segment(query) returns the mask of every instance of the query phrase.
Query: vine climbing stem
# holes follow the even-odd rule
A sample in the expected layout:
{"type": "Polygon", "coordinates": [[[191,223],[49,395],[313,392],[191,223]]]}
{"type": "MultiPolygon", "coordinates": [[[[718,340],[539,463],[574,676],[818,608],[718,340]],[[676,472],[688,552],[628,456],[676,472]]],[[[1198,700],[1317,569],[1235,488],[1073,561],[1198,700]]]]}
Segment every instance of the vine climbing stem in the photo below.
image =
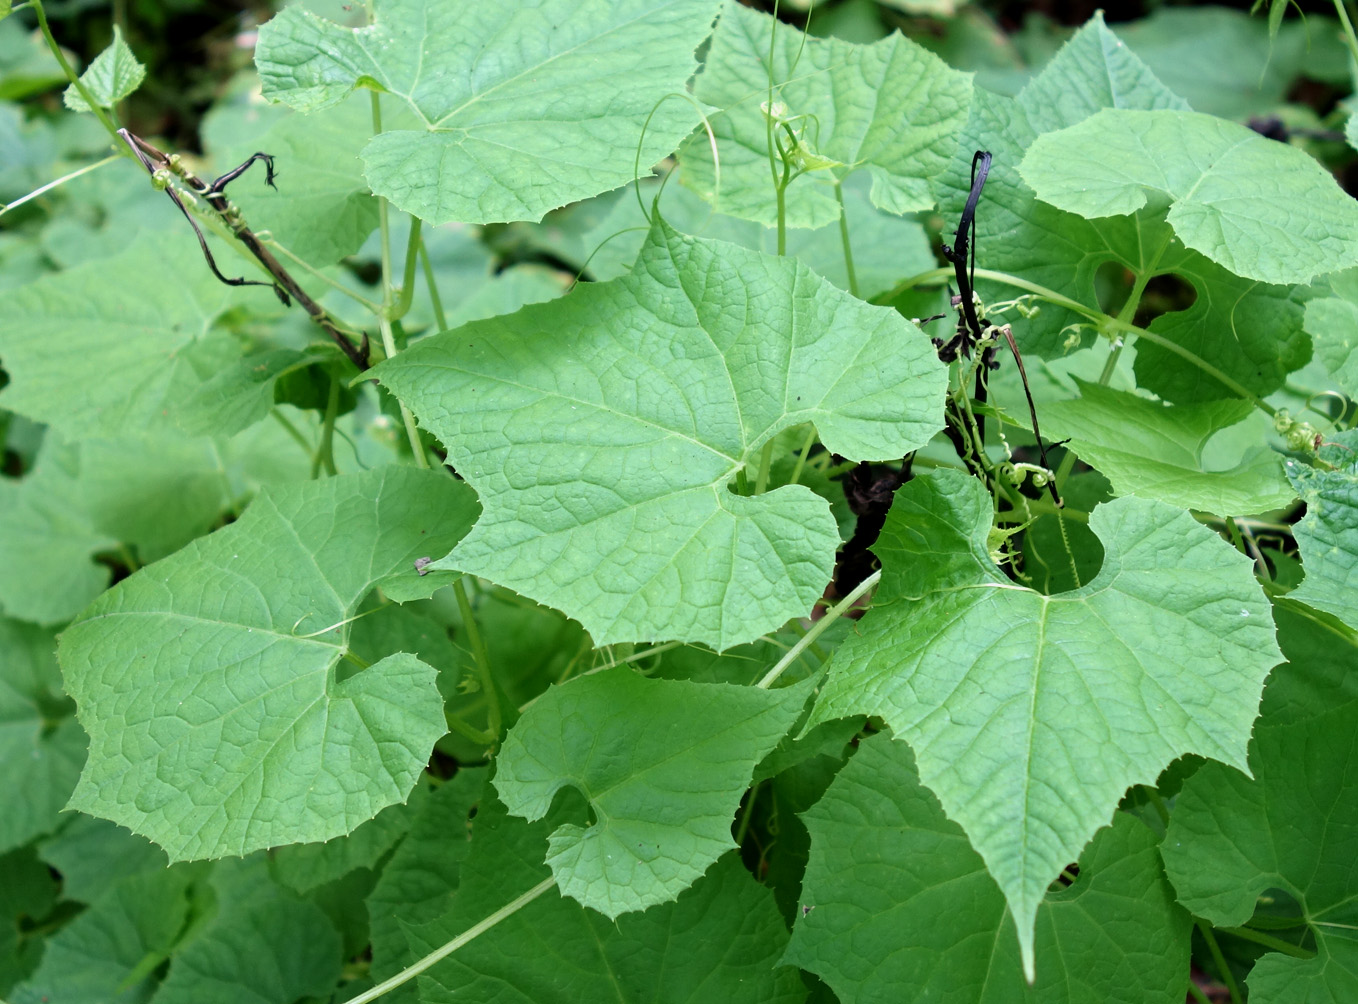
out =
{"type": "Polygon", "coordinates": [[[868,576],[847,595],[832,607],[785,654],[756,685],[759,689],[769,689],[803,651],[814,643],[817,638],[875,586],[880,581],[882,573],[880,569],[868,576]]]}
{"type": "Polygon", "coordinates": [[[369,1004],[424,972],[443,959],[520,910],[555,886],[555,879],[549,878],[544,880],[503,907],[405,969],[361,994],[349,999],[345,1004],[369,1004]]]}
{"type": "Polygon", "coordinates": [[[40,32],[63,72],[101,124],[109,133],[114,142],[121,148],[118,127],[98,104],[90,91],[80,79],[53,36],[48,23],[42,0],[31,0],[30,4],[38,21],[40,32]]]}
{"type": "MultiPolygon", "coordinates": [[[[382,280],[383,285],[381,310],[378,319],[385,357],[390,360],[398,353],[391,321],[394,310],[390,232],[389,205],[387,199],[376,195],[378,205],[382,280]]],[[[403,422],[416,465],[427,470],[430,466],[412,413],[404,402],[398,402],[403,422]]],[[[370,97],[374,135],[382,133],[380,97],[376,92],[371,92],[370,97]]],[[[414,239],[418,239],[418,226],[413,222],[414,239]]]]}

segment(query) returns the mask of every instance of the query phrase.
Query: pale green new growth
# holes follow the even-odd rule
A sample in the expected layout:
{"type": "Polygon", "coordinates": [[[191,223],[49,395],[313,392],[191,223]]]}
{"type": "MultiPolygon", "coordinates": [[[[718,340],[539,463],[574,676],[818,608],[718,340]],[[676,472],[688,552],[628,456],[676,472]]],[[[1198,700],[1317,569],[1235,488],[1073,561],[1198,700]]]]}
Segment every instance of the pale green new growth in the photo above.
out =
{"type": "Polygon", "coordinates": [[[752,639],[809,610],[829,579],[839,536],[827,502],[798,484],[753,497],[734,493],[728,485],[778,431],[812,421],[828,450],[856,460],[897,458],[925,444],[939,427],[946,374],[927,338],[892,309],[870,306],[835,288],[795,261],[679,234],[658,222],[633,273],[606,283],[578,285],[568,297],[428,338],[372,371],[448,447],[450,464],[477,490],[485,510],[475,529],[451,554],[430,566],[479,574],[580,620],[596,642],[695,640],[723,649],[752,639]]]}
{"type": "Polygon", "coordinates": [[[413,560],[449,546],[469,527],[476,508],[468,490],[442,475],[405,468],[383,468],[369,473],[278,487],[261,494],[239,520],[137,573],[100,597],[61,637],[60,657],[65,678],[91,742],[90,758],[70,806],[113,820],[155,840],[175,859],[221,857],[284,843],[323,840],[348,832],[387,805],[406,799],[445,725],[434,669],[408,654],[393,654],[369,667],[346,662],[351,618],[373,587],[395,579],[416,579],[413,560]]]}
{"type": "Polygon", "coordinates": [[[1254,514],[1282,508],[1296,497],[1283,475],[1280,455],[1261,445],[1227,470],[1208,471],[1204,466],[1203,452],[1215,434],[1246,419],[1253,411],[1252,403],[1240,400],[1171,406],[1136,395],[1077,380],[1082,397],[1066,401],[1044,402],[1041,408],[1042,431],[1054,439],[1070,439],[1071,449],[1110,480],[1115,495],[1131,495],[1227,516],[1254,514]]]}
{"type": "Polygon", "coordinates": [[[373,25],[347,29],[293,5],[262,27],[256,58],[266,97],[308,112],[327,107],[361,86],[402,100],[418,125],[377,134],[362,151],[371,190],[434,225],[454,220],[482,223],[540,219],[546,211],[623,185],[635,177],[638,147],[642,172],[676,147],[697,121],[696,111],[686,100],[660,100],[683,90],[695,67],[694,51],[710,32],[717,0],[558,0],[526,6],[497,0],[377,0],[373,25]]]}
{"type": "Polygon", "coordinates": [[[1128,215],[1146,207],[1156,212],[1168,208],[1167,220],[1184,244],[1239,276],[1275,284],[1306,283],[1319,274],[1358,265],[1358,207],[1339,187],[1330,173],[1303,150],[1269,140],[1245,126],[1189,111],[1105,109],[1074,126],[1037,137],[1025,156],[1019,172],[1042,201],[1087,218],[1128,215]]]}
{"type": "Polygon", "coordinates": [[[735,843],[731,823],[757,763],[779,743],[802,709],[809,691],[804,686],[781,691],[670,680],[647,680],[622,667],[551,689],[530,708],[508,736],[499,758],[495,787],[510,812],[534,821],[545,816],[560,788],[575,787],[589,800],[596,822],[588,828],[564,823],[551,834],[547,859],[561,892],[612,918],[674,899],[735,843]]]}
{"type": "MultiPolygon", "coordinates": [[[[145,76],[145,68],[135,57],[123,38],[119,28],[116,24],[113,29],[113,40],[107,48],[99,54],[79,79],[101,108],[110,108],[135,91],[141,84],[145,76]]],[[[73,84],[64,91],[63,100],[69,109],[79,112],[87,112],[92,110],[73,84]]]]}
{"type": "Polygon", "coordinates": [[[843,716],[877,714],[915,750],[922,780],[965,831],[1008,900],[1029,978],[1033,975],[1034,917],[1050,883],[1108,819],[1129,784],[1151,782],[1170,761],[1190,751],[1244,768],[1245,749],[1264,677],[1279,659],[1268,602],[1250,572],[1250,561],[1180,509],[1136,498],[1121,498],[1095,509],[1089,524],[1105,546],[1104,566],[1093,582],[1074,592],[1046,596],[1014,584],[987,556],[992,503],[981,482],[942,470],[901,488],[876,549],[885,566],[877,604],[836,653],[810,724],[843,716]]]}
{"type": "MultiPolygon", "coordinates": [[[[924,48],[896,33],[868,47],[834,39],[806,38],[790,26],[779,24],[771,67],[769,60],[774,18],[730,0],[724,10],[694,92],[702,102],[722,109],[711,117],[720,155],[720,192],[706,134],[697,134],[682,150],[683,182],[723,212],[772,226],[778,217],[769,152],[769,113],[787,122],[798,138],[799,165],[814,168],[787,187],[786,224],[793,227],[821,227],[840,217],[832,185],[860,167],[872,176],[871,200],[876,205],[896,214],[932,208],[927,180],[945,167],[965,121],[971,94],[970,75],[952,69],[924,48]],[[766,113],[771,74],[775,107],[766,113]]],[[[781,125],[774,124],[773,137],[786,148],[793,142],[781,125]]]]}

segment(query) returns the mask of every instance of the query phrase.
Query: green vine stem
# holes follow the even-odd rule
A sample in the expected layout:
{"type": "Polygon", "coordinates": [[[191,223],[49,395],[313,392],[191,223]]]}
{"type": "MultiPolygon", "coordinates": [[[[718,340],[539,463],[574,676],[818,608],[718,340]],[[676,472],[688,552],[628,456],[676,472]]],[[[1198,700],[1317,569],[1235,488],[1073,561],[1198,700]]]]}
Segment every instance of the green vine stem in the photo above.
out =
{"type": "Polygon", "coordinates": [[[280,254],[318,280],[351,299],[377,316],[381,310],[381,305],[372,301],[327,275],[321,270],[307,262],[271,236],[263,236],[269,231],[260,231],[256,233],[262,243],[280,254]]]}
{"type": "Polygon", "coordinates": [[[454,592],[471,648],[479,679],[487,700],[487,718],[488,730],[494,738],[493,742],[498,742],[501,724],[501,710],[489,662],[488,652],[476,621],[464,584],[464,575],[454,582],[454,592]]]}
{"type": "Polygon", "coordinates": [[[756,685],[760,689],[769,689],[792,663],[826,630],[879,582],[882,574],[880,569],[867,577],[847,595],[827,611],[823,617],[812,626],[756,685]]]}
{"type": "Polygon", "coordinates": [[[400,972],[365,992],[348,1000],[344,1004],[368,1004],[424,972],[443,959],[512,915],[555,886],[555,880],[550,878],[543,881],[448,942],[400,972]]]}
{"type": "Polygon", "coordinates": [[[332,376],[329,381],[326,409],[325,409],[320,442],[314,453],[310,473],[312,480],[316,479],[322,469],[330,476],[337,476],[337,471],[333,455],[333,441],[338,409],[340,387],[337,379],[332,376]]]}
{"type": "MultiPolygon", "coordinates": [[[[1354,64],[1358,66],[1358,38],[1348,14],[1346,3],[1342,0],[1333,0],[1333,4],[1344,31],[1345,40],[1354,64]]],[[[1286,0],[1274,0],[1275,4],[1286,0]]]]}
{"type": "MultiPolygon", "coordinates": [[[[392,263],[391,256],[389,206],[387,200],[381,196],[376,196],[378,204],[383,293],[381,309],[378,319],[385,357],[391,359],[398,353],[391,323],[393,311],[392,263]]],[[[430,468],[413,414],[402,400],[398,402],[403,422],[416,464],[425,469],[430,468]]],[[[376,92],[370,92],[370,98],[374,135],[382,133],[380,97],[376,92]]]]}
{"type": "Polygon", "coordinates": [[[94,163],[82,167],[44,185],[7,204],[0,204],[0,217],[31,200],[37,198],[67,182],[86,174],[90,173],[112,162],[122,159],[123,154],[113,154],[94,163]]]}
{"type": "Polygon", "coordinates": [[[1247,927],[1235,927],[1231,928],[1218,928],[1220,933],[1256,943],[1294,958],[1309,960],[1316,957],[1316,953],[1284,940],[1247,927]]]}
{"type": "Polygon", "coordinates": [[[447,330],[447,321],[425,242],[421,237],[419,249],[423,272],[425,278],[438,331],[447,330]]]}
{"type": "Polygon", "coordinates": [[[411,215],[410,220],[410,227],[404,263],[403,282],[399,299],[392,311],[391,321],[400,320],[409,310],[413,302],[414,284],[417,260],[417,253],[423,246],[421,235],[421,222],[418,217],[411,215]]]}
{"type": "Polygon", "coordinates": [[[37,18],[42,36],[66,76],[84,100],[89,108],[119,147],[125,146],[119,141],[118,127],[106,114],[94,98],[92,94],[79,78],[55,39],[48,24],[42,0],[31,0],[31,6],[37,18]]]}
{"type": "MultiPolygon", "coordinates": [[[[1081,315],[1102,332],[1129,334],[1143,339],[1177,355],[1215,379],[1238,396],[1250,401],[1255,407],[1272,417],[1277,414],[1277,410],[1220,370],[1190,351],[1163,336],[1106,314],[1062,295],[1048,288],[1008,273],[978,268],[975,272],[976,277],[1003,283],[1026,291],[1054,305],[1063,307],[1081,315]]],[[[916,286],[929,284],[953,276],[952,268],[937,268],[903,280],[887,293],[875,298],[874,302],[887,301],[916,286]]]]}
{"type": "Polygon", "coordinates": [[[816,440],[816,430],[813,424],[808,430],[802,445],[798,453],[795,465],[789,480],[789,484],[798,484],[801,475],[805,467],[809,453],[816,440]]]}
{"type": "Polygon", "coordinates": [[[860,297],[851,245],[849,228],[843,195],[842,181],[836,179],[833,188],[840,212],[839,217],[839,229],[847,275],[848,289],[852,296],[860,297]]]}
{"type": "Polygon", "coordinates": [[[769,480],[775,439],[770,438],[764,445],[761,451],[759,467],[757,473],[754,494],[759,495],[766,491],[769,480]]]}
{"type": "Polygon", "coordinates": [[[1207,945],[1215,965],[1224,984],[1227,988],[1232,1004],[1243,1004],[1243,1000],[1237,983],[1226,961],[1213,932],[1211,925],[1203,920],[1195,918],[1195,924],[1204,941],[1207,945]]]}

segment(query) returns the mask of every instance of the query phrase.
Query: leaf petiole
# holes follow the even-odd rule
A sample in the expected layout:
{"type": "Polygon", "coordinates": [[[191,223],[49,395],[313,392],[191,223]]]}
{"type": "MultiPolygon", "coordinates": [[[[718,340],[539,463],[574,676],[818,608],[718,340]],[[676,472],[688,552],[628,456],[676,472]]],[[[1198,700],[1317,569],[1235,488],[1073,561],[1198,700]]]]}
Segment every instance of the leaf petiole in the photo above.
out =
{"type": "Polygon", "coordinates": [[[348,1000],[343,1004],[368,1004],[429,969],[435,964],[509,917],[555,886],[555,879],[548,878],[437,949],[395,975],[359,995],[348,1000]]]}

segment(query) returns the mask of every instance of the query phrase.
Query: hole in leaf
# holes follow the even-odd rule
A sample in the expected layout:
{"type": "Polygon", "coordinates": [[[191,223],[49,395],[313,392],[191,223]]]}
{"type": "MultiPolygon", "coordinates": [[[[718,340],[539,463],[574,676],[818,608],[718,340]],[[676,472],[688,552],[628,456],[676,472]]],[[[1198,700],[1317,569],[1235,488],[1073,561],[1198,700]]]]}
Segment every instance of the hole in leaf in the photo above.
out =
{"type": "MultiPolygon", "coordinates": [[[[1095,578],[1102,566],[1104,551],[1102,544],[1086,523],[1073,518],[1042,515],[1023,532],[1020,544],[1023,564],[1023,583],[1049,596],[1082,588],[1095,578]]],[[[1082,473],[1078,471],[1068,479],[1062,492],[1067,508],[1089,513],[1098,503],[1111,498],[1110,486],[1101,473],[1087,469],[1082,473]]]]}
{"type": "Polygon", "coordinates": [[[1189,282],[1176,274],[1164,274],[1152,277],[1147,283],[1133,320],[1133,324],[1144,328],[1162,314],[1186,310],[1196,302],[1198,290],[1189,282]]]}
{"type": "Polygon", "coordinates": [[[1119,261],[1108,261],[1100,265],[1095,274],[1094,284],[1096,297],[1100,310],[1111,316],[1115,316],[1125,303],[1134,284],[1134,273],[1119,261]]]}
{"type": "Polygon", "coordinates": [[[1061,888],[1066,888],[1071,886],[1078,880],[1080,873],[1080,869],[1078,863],[1073,863],[1066,866],[1053,884],[1054,887],[1061,888]]]}

